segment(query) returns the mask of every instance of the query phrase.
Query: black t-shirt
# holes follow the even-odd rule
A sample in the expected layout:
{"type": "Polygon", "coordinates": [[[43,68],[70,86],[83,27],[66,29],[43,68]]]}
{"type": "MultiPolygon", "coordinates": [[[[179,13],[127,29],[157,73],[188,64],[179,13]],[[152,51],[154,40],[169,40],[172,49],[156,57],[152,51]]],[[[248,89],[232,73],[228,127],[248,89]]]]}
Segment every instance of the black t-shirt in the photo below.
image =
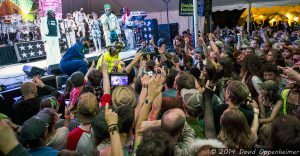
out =
{"type": "Polygon", "coordinates": [[[48,28],[49,32],[48,32],[47,36],[58,36],[58,31],[57,22],[55,18],[48,18],[47,21],[48,28]]]}
{"type": "MultiPolygon", "coordinates": [[[[213,108],[214,118],[214,123],[217,135],[219,133],[220,129],[220,122],[221,116],[226,109],[227,109],[229,105],[227,104],[223,104],[216,106],[213,108]]],[[[249,126],[251,127],[254,116],[254,112],[253,112],[252,108],[245,106],[240,106],[239,109],[245,116],[247,120],[249,126]]]]}

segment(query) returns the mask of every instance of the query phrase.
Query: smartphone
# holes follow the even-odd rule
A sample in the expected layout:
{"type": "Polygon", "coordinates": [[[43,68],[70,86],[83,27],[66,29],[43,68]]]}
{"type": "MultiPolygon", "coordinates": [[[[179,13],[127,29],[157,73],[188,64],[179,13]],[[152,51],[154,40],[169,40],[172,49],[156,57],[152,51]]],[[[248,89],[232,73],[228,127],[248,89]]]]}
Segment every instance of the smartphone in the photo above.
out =
{"type": "Polygon", "coordinates": [[[129,84],[128,79],[128,74],[110,74],[110,82],[111,86],[115,86],[113,87],[120,86],[125,86],[129,84]]]}
{"type": "Polygon", "coordinates": [[[148,76],[152,77],[153,75],[153,71],[148,71],[146,72],[148,76]]]}

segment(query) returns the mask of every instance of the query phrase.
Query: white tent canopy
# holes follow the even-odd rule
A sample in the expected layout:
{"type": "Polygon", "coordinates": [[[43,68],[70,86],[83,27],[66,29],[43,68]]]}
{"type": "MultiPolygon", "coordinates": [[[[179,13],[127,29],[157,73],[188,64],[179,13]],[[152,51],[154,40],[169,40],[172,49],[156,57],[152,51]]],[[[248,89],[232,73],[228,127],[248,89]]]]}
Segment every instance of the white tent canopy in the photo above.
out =
{"type": "MultiPolygon", "coordinates": [[[[239,10],[246,8],[248,8],[248,0],[217,0],[213,0],[213,6],[212,10],[213,12],[217,11],[234,10],[236,9],[239,10]]],[[[255,8],[269,7],[276,6],[283,6],[292,5],[296,5],[300,4],[300,1],[298,0],[254,0],[249,0],[251,2],[251,6],[255,8]]]]}
{"type": "MultiPolygon", "coordinates": [[[[133,11],[141,10],[142,11],[146,11],[148,14],[147,19],[154,19],[154,18],[158,20],[158,24],[167,24],[166,5],[163,0],[87,0],[90,2],[91,10],[99,10],[99,8],[103,9],[103,4],[108,4],[112,5],[112,9],[118,14],[120,10],[124,7],[126,7],[133,11]]],[[[279,6],[290,5],[295,5],[300,4],[300,0],[217,0],[212,0],[212,6],[213,4],[212,12],[228,10],[241,9],[248,8],[249,1],[251,2],[252,7],[258,7],[256,8],[265,7],[279,6]]],[[[192,29],[192,17],[183,16],[179,16],[179,0],[170,0],[169,7],[169,11],[170,9],[169,15],[170,23],[179,23],[180,27],[179,28],[179,32],[188,29],[192,29]]],[[[203,19],[199,19],[199,26],[203,25],[203,19]]]]}
{"type": "MultiPolygon", "coordinates": [[[[107,3],[112,5],[113,6],[113,10],[117,12],[118,13],[123,7],[127,7],[131,10],[142,10],[148,12],[162,12],[166,10],[166,6],[163,0],[90,0],[91,4],[92,10],[94,10],[94,8],[103,8],[103,5],[107,3]]],[[[258,7],[256,8],[265,7],[280,6],[291,5],[295,5],[300,4],[300,0],[212,0],[213,9],[212,7],[213,12],[217,11],[232,10],[236,9],[240,10],[248,7],[247,5],[249,1],[251,2],[253,7],[258,7]]],[[[174,11],[178,11],[179,7],[179,0],[170,0],[169,6],[169,10],[174,11]]]]}

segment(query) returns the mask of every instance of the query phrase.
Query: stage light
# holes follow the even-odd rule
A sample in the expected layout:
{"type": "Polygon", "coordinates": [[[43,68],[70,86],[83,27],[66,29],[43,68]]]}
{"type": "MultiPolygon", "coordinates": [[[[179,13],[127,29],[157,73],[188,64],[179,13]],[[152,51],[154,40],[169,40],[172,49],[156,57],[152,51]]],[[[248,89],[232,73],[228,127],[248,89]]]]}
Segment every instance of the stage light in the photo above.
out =
{"type": "Polygon", "coordinates": [[[289,13],[288,12],[285,16],[289,19],[292,18],[292,15],[289,13]]]}
{"type": "Polygon", "coordinates": [[[299,17],[294,17],[294,21],[297,21],[298,23],[299,17]]]}

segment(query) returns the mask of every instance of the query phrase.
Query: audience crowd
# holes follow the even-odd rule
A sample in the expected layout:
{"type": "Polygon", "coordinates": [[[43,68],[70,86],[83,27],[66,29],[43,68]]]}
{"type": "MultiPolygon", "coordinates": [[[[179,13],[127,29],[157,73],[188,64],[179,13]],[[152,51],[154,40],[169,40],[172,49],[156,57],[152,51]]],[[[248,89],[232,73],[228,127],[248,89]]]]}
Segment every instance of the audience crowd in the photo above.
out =
{"type": "Polygon", "coordinates": [[[79,71],[73,72],[68,79],[64,93],[44,84],[38,76],[34,77],[32,81],[23,83],[20,88],[22,97],[13,104],[14,111],[11,117],[1,114],[0,125],[0,155],[36,156],[53,155],[73,156],[80,155],[95,156],[127,156],[131,155],[142,156],[187,156],[216,155],[222,153],[211,153],[212,149],[246,149],[295,150],[300,148],[300,31],[296,28],[277,30],[270,27],[253,31],[250,35],[241,27],[232,28],[216,29],[211,33],[203,34],[198,36],[198,44],[193,46],[191,34],[187,30],[181,35],[176,36],[173,42],[174,48],[167,49],[165,40],[161,38],[156,45],[152,39],[149,46],[155,50],[154,56],[145,57],[143,53],[149,50],[145,41],[131,62],[126,66],[116,57],[121,50],[120,42],[109,47],[105,55],[111,59],[104,58],[98,63],[93,62],[85,75],[79,71]],[[111,85],[110,77],[116,72],[128,78],[128,85],[111,85]]]}

